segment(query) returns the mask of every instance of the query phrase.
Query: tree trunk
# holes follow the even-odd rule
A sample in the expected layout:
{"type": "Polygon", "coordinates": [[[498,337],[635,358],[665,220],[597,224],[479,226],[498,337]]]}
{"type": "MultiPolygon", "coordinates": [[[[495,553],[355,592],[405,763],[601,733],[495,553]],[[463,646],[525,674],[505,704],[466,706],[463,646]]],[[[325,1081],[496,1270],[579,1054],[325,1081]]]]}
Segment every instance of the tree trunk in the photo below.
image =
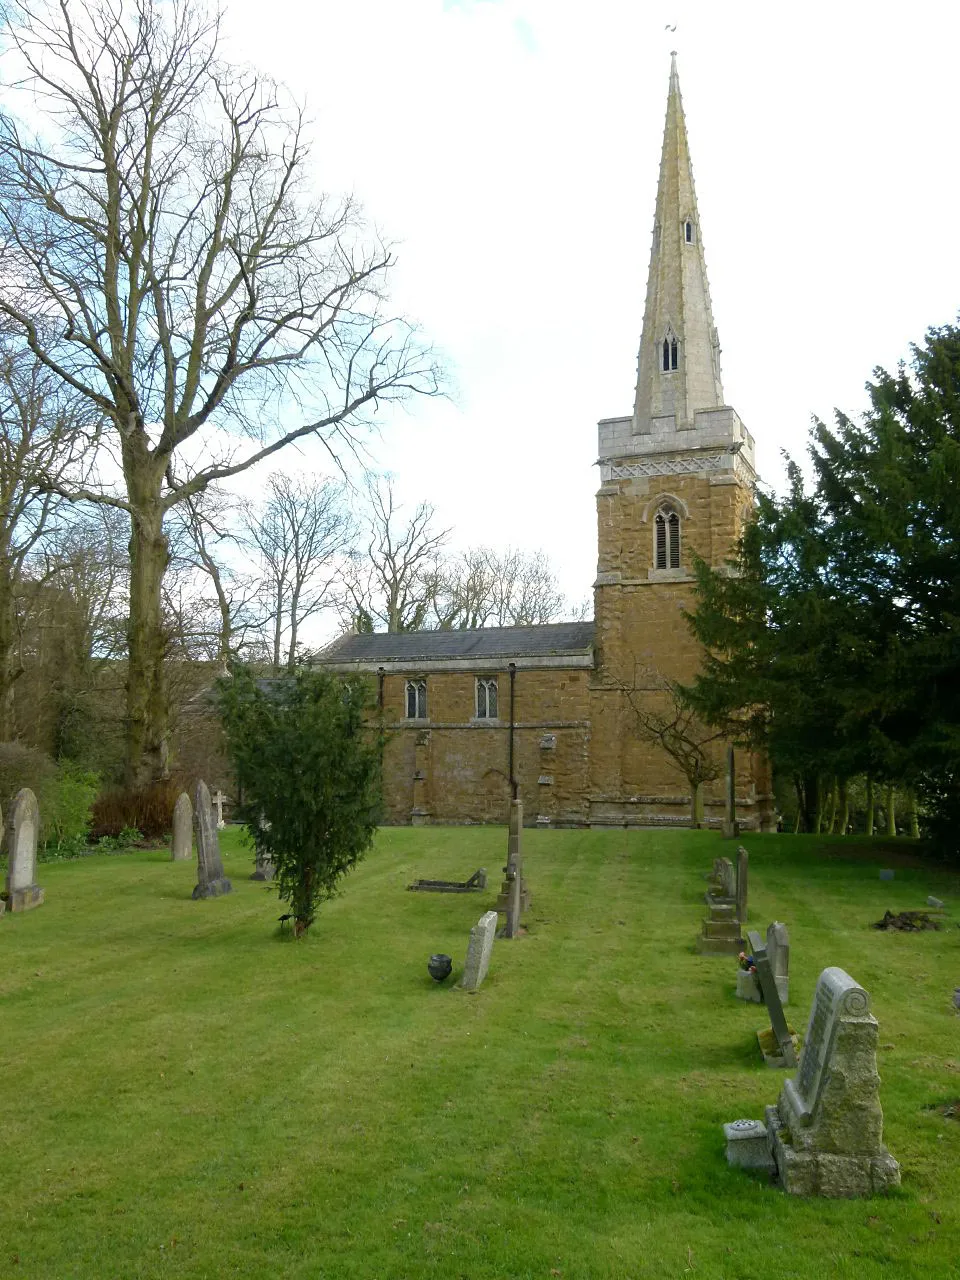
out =
{"type": "Polygon", "coordinates": [[[886,793],[886,804],[887,836],[896,836],[895,803],[895,790],[893,782],[887,784],[886,793]]]}
{"type": "Polygon", "coordinates": [[[866,835],[870,836],[874,836],[875,812],[875,805],[874,786],[872,777],[868,775],[866,779],[866,807],[865,830],[866,835]]]}
{"type": "Polygon", "coordinates": [[[915,791],[911,788],[907,793],[908,816],[909,832],[910,837],[914,839],[919,839],[919,826],[916,795],[915,791]]]}
{"type": "Polygon", "coordinates": [[[836,777],[834,777],[832,784],[830,795],[830,813],[827,830],[830,835],[835,833],[838,804],[838,786],[836,777]]]}
{"type": "Polygon", "coordinates": [[[839,785],[839,789],[841,808],[839,835],[846,835],[848,830],[850,819],[850,807],[847,781],[845,778],[839,785]]]}
{"type": "Polygon", "coordinates": [[[16,736],[16,725],[14,713],[14,686],[23,669],[18,659],[17,649],[18,633],[16,602],[13,584],[5,572],[0,579],[0,742],[12,741],[16,736]]]}
{"type": "Polygon", "coordinates": [[[167,646],[167,636],[163,618],[161,588],[170,557],[168,541],[163,529],[163,513],[160,500],[160,476],[153,490],[149,477],[127,476],[132,509],[130,544],[130,604],[128,628],[127,723],[126,781],[128,786],[139,789],[168,776],[168,732],[169,710],[164,663],[167,646]]]}
{"type": "Polygon", "coordinates": [[[698,780],[688,779],[691,790],[691,826],[695,829],[702,829],[704,822],[703,783],[698,780]]]}

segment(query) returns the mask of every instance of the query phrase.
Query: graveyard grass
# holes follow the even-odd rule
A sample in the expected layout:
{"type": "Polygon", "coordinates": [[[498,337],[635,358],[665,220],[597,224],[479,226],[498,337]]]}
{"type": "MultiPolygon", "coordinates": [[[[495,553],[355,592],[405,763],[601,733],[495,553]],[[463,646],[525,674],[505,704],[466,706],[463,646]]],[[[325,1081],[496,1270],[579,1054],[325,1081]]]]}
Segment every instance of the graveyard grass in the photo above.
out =
{"type": "Polygon", "coordinates": [[[713,833],[525,831],[525,868],[533,899],[524,938],[495,942],[489,976],[476,995],[457,990],[470,928],[494,902],[506,847],[506,829],[382,829],[372,850],[302,942],[280,940],[276,894],[248,877],[254,859],[233,830],[223,841],[230,896],[194,903],[195,862],[172,862],[163,849],[39,866],[46,905],[0,922],[3,1120],[0,1162],[0,1275],[55,1278],[160,1277],[407,1277],[728,1278],[942,1276],[960,1275],[960,1124],[933,1109],[960,1097],[960,1022],[951,998],[960,981],[960,909],[941,933],[885,934],[868,927],[888,909],[923,907],[928,893],[958,903],[960,876],[863,842],[749,835],[751,927],[785,919],[791,936],[791,1021],[802,1033],[819,970],[839,964],[867,988],[879,1021],[884,1140],[903,1166],[903,1188],[888,1197],[862,1201],[798,1200],[725,1163],[722,1122],[763,1115],[784,1077],[762,1065],[755,1037],[766,1011],[734,999],[735,960],[695,955],[706,870],[734,847],[713,833]],[[465,879],[481,864],[490,873],[487,892],[456,895],[407,893],[414,877],[465,879]],[[441,987],[430,981],[425,962],[437,950],[454,956],[454,977],[441,987]],[[879,866],[896,866],[895,883],[880,883],[879,866]]]}

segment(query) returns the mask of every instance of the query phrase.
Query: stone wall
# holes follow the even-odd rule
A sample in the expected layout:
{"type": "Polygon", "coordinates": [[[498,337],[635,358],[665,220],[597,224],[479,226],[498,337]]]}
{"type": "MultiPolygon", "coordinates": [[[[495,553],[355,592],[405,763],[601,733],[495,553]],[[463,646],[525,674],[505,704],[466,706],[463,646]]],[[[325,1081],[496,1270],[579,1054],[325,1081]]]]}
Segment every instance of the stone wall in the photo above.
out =
{"type": "MultiPolygon", "coordinates": [[[[498,676],[498,716],[495,720],[475,718],[475,675],[465,671],[415,671],[384,676],[384,724],[388,737],[384,760],[384,796],[390,823],[428,823],[507,822],[509,800],[510,672],[482,672],[483,677],[498,676]],[[406,680],[415,676],[427,679],[427,720],[409,720],[404,716],[406,680]]],[[[589,671],[554,667],[546,670],[521,669],[516,672],[514,718],[514,768],[528,823],[547,818],[551,825],[578,825],[585,822],[589,745],[589,671]]]]}

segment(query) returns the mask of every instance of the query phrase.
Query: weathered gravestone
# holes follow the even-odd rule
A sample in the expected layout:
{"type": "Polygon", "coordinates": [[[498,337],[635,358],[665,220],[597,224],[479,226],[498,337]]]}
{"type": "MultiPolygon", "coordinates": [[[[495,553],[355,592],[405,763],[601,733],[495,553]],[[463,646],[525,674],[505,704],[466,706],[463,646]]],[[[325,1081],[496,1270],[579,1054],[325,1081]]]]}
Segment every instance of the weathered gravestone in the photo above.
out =
{"type": "Polygon", "coordinates": [[[763,940],[758,933],[750,931],[748,938],[756,969],[756,974],[762,997],[771,1022],[771,1031],[758,1033],[758,1041],[767,1066],[792,1068],[797,1065],[796,1052],[794,1036],[787,1023],[782,1007],[779,994],[763,940]]]}
{"type": "MultiPolygon", "coordinates": [[[[878,1023],[869,1010],[869,994],[842,969],[831,967],[820,973],[797,1075],[785,1082],[777,1104],[766,1108],[766,1125],[772,1164],[784,1189],[790,1194],[847,1197],[872,1195],[900,1184],[900,1166],[882,1143],[882,1114],[876,1058],[878,1023]]],[[[736,1164],[736,1140],[728,1136],[728,1155],[736,1164]]]]}
{"type": "Polygon", "coordinates": [[[505,913],[507,918],[502,936],[512,938],[519,935],[521,913],[529,909],[530,900],[527,885],[522,873],[522,857],[521,844],[523,825],[523,811],[521,799],[513,799],[510,806],[507,864],[504,868],[504,877],[496,906],[498,912],[505,913]]]}
{"type": "Polygon", "coordinates": [[[747,907],[749,856],[747,850],[741,846],[737,852],[736,893],[737,918],[741,926],[745,925],[747,920],[747,907]]]}
{"type": "MultiPolygon", "coordinates": [[[[780,922],[773,922],[768,928],[766,936],[766,952],[771,968],[781,1004],[786,1005],[789,1000],[789,937],[786,925],[780,922]]],[[[737,983],[736,994],[738,998],[759,1003],[764,1002],[756,974],[740,968],[737,972],[737,983]]]]}
{"type": "Polygon", "coordinates": [[[216,821],[209,791],[204,781],[199,780],[195,790],[194,817],[198,864],[198,882],[193,891],[192,898],[197,899],[219,896],[231,892],[232,884],[225,876],[219,846],[216,821]]]}
{"type": "Polygon", "coordinates": [[[176,802],[173,814],[172,837],[172,860],[185,860],[192,857],[193,845],[193,810],[189,796],[185,793],[181,793],[176,802]]]}
{"type": "Polygon", "coordinates": [[[740,911],[746,916],[746,850],[740,849],[738,853],[737,872],[742,873],[742,899],[739,879],[730,860],[726,857],[715,860],[711,883],[719,886],[720,892],[716,893],[709,889],[705,895],[708,911],[707,918],[703,920],[701,934],[697,941],[697,952],[706,955],[738,955],[744,944],[741,934],[740,911]]]}
{"type": "Polygon", "coordinates": [[[224,829],[226,825],[223,816],[223,805],[228,799],[218,787],[217,791],[212,797],[212,802],[216,807],[217,816],[216,825],[218,830],[224,829]]]}
{"type": "Polygon", "coordinates": [[[484,980],[488,969],[497,927],[497,911],[487,911],[479,920],[477,924],[471,929],[462,983],[463,988],[470,991],[476,991],[484,980]]]}
{"type": "Polygon", "coordinates": [[[261,814],[255,836],[255,868],[250,878],[257,881],[267,882],[274,879],[276,872],[276,867],[269,852],[265,847],[260,834],[270,830],[272,824],[261,814]]]}
{"type": "Polygon", "coordinates": [[[8,864],[5,888],[5,901],[11,912],[22,912],[41,905],[44,900],[44,891],[36,882],[37,845],[39,830],[39,811],[36,797],[30,788],[23,788],[17,793],[7,819],[5,834],[8,864]]]}

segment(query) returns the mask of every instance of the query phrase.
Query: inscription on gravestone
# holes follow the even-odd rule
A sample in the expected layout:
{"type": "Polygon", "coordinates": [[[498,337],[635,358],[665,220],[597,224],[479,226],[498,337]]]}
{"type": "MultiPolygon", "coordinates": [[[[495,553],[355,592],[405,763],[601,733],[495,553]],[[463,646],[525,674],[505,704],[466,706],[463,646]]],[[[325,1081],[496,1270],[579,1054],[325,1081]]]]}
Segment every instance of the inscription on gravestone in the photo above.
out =
{"type": "Polygon", "coordinates": [[[841,1016],[862,1017],[869,1013],[869,998],[865,990],[840,968],[832,967],[823,971],[818,982],[812,1007],[798,1073],[795,1079],[785,1082],[784,1090],[802,1123],[808,1123],[816,1105],[838,1020],[841,1016]]]}

